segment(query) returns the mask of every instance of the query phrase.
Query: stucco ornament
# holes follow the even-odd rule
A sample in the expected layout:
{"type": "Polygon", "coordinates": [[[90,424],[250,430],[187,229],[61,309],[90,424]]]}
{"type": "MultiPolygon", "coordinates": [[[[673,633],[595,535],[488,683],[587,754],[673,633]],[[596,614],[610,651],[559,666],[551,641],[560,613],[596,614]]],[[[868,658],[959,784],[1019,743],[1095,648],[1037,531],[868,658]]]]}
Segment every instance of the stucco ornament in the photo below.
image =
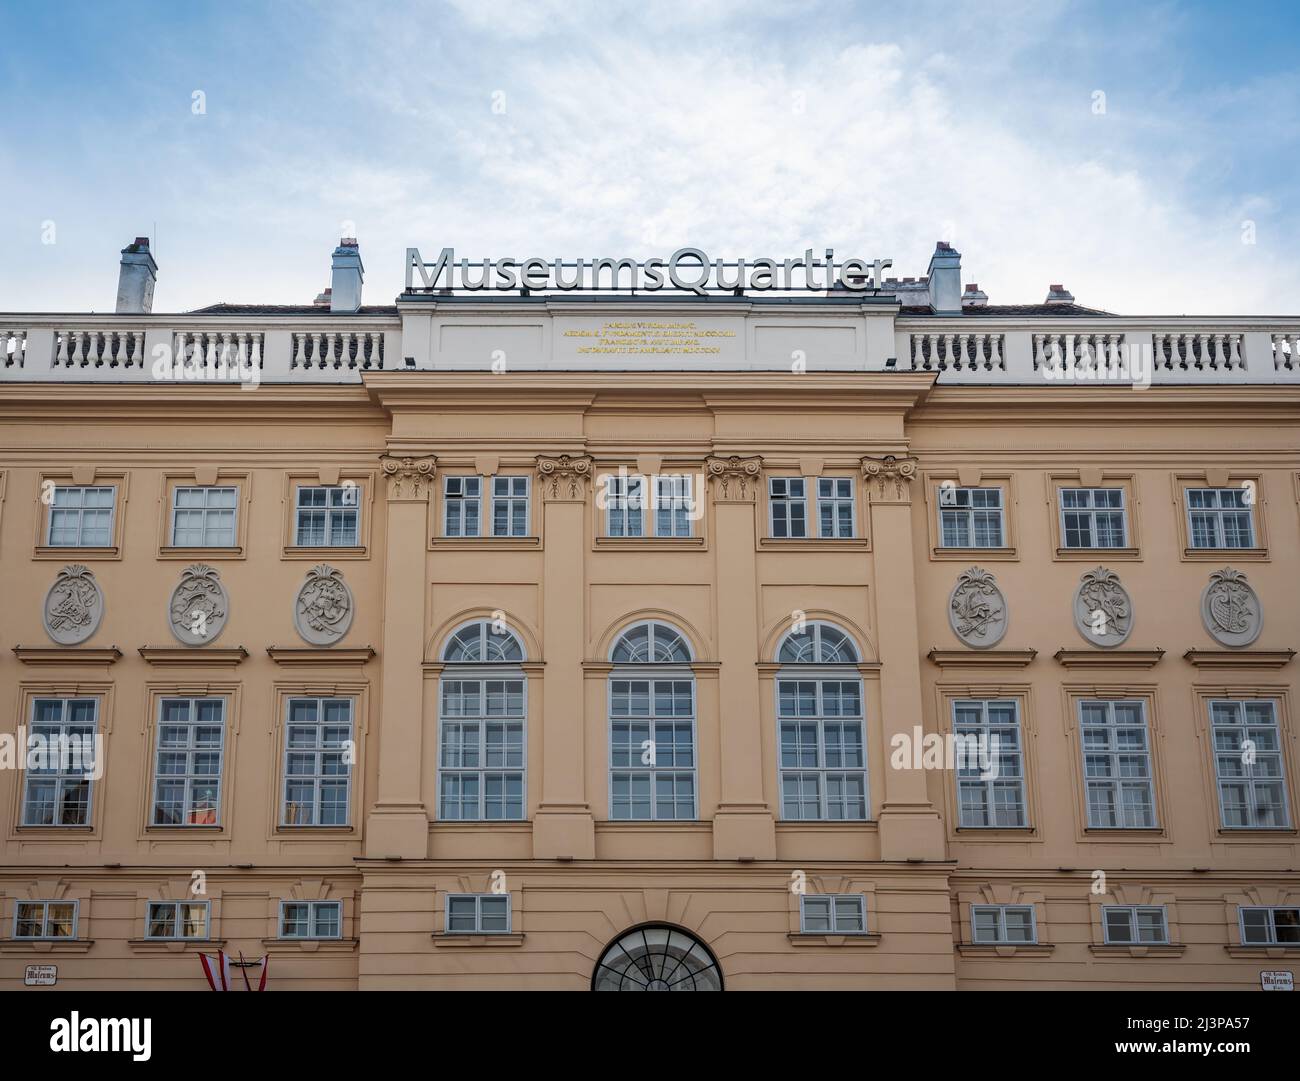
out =
{"type": "Polygon", "coordinates": [[[59,571],[45,598],[43,612],[43,619],[46,632],[55,643],[62,645],[74,645],[86,641],[96,632],[105,610],[103,594],[91,571],[83,565],[68,565],[59,571]]]}
{"type": "Polygon", "coordinates": [[[338,570],[322,563],[310,569],[295,599],[294,614],[295,627],[303,640],[313,645],[330,645],[342,639],[350,627],[353,618],[354,606],[353,596],[338,570]]]}
{"type": "Polygon", "coordinates": [[[1111,648],[1121,645],[1130,635],[1133,624],[1133,605],[1129,595],[1115,572],[1100,566],[1083,574],[1073,600],[1073,615],[1076,628],[1087,641],[1102,648],[1111,648]]]}
{"type": "Polygon", "coordinates": [[[988,648],[997,644],[1006,632],[1008,620],[1006,600],[990,572],[977,567],[971,567],[960,575],[950,595],[949,620],[954,633],[964,643],[974,648],[988,648]]]}
{"type": "Polygon", "coordinates": [[[225,627],[229,610],[229,598],[215,568],[202,564],[188,566],[183,573],[180,582],[172,592],[169,607],[169,625],[174,636],[186,646],[204,646],[214,641],[225,627]]]}
{"type": "Polygon", "coordinates": [[[1232,568],[1226,567],[1211,574],[1210,580],[1201,596],[1201,613],[1203,624],[1210,635],[1221,644],[1231,647],[1244,647],[1254,642],[1261,632],[1263,620],[1262,604],[1254,590],[1248,583],[1245,574],[1232,568]]]}

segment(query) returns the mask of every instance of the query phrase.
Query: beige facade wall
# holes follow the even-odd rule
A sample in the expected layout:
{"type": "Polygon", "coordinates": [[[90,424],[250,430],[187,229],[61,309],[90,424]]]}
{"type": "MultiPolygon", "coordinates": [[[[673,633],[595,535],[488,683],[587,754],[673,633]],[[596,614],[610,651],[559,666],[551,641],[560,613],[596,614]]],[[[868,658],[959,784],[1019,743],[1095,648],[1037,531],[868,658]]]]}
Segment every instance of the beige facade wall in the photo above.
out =
{"type": "Polygon", "coordinates": [[[1300,394],[1291,387],[936,387],[931,373],[367,372],[362,386],[163,387],[7,386],[0,415],[0,733],[15,733],[38,696],[95,696],[107,760],[86,827],[21,826],[22,773],[0,769],[0,986],[20,986],[27,964],[58,964],[61,987],[204,987],[194,944],[146,940],[145,903],[187,897],[193,872],[204,871],[214,939],[247,957],[270,953],[272,986],[291,988],[587,988],[603,948],[630,927],[671,923],[710,948],[729,988],[1259,987],[1259,969],[1286,967],[1294,953],[1241,945],[1237,905],[1300,905],[1295,697],[1300,569],[1300,394]],[[778,778],[776,648],[799,614],[849,631],[862,653],[870,818],[864,823],[783,821],[778,778]],[[437,787],[441,649],[450,633],[472,619],[504,619],[526,649],[526,821],[498,824],[440,820],[437,787]],[[608,658],[620,631],[651,618],[676,626],[690,642],[696,695],[697,821],[612,822],[609,791],[608,658]],[[894,736],[951,731],[951,700],[996,697],[1020,703],[1027,788],[1028,827],[977,831],[959,825],[953,771],[891,767],[894,736]],[[1149,711],[1158,829],[1087,830],[1077,698],[1141,699],[1149,711]],[[1287,829],[1234,831],[1221,828],[1206,703],[1214,696],[1277,702],[1289,805],[1287,829]],[[229,697],[219,825],[180,829],[149,825],[159,697],[207,694],[229,697]],[[356,755],[348,827],[279,826],[287,699],[296,695],[355,699],[356,755]],[[709,475],[704,515],[689,539],[606,537],[592,478],[619,469],[709,475]],[[768,478],[848,477],[855,497],[853,538],[782,540],[769,535],[768,478]],[[443,537],[443,477],[529,477],[527,537],[443,537]],[[1181,485],[1254,485],[1257,548],[1226,553],[1189,551],[1181,485]],[[42,484],[115,484],[114,543],[87,553],[46,545],[42,484]],[[1127,492],[1131,550],[1063,553],[1055,488],[1104,484],[1127,492]],[[170,485],[238,486],[239,547],[229,550],[171,550],[167,530],[170,485]],[[998,551],[944,551],[936,535],[943,482],[1004,488],[1009,543],[998,551]],[[302,551],[292,543],[294,487],[350,481],[359,488],[359,544],[302,551]],[[1119,650],[1097,650],[1075,629],[1070,603],[1081,574],[1102,564],[1118,573],[1134,604],[1133,632],[1119,650]],[[309,650],[294,629],[293,600],[308,571],[323,562],[341,571],[356,601],[353,624],[337,646],[309,650]],[[167,628],[168,597],[193,563],[215,566],[230,598],[229,621],[211,646],[181,647],[167,628]],[[1199,598],[1213,570],[1241,569],[1264,604],[1263,633],[1248,648],[1225,650],[1202,627],[1199,598]],[[42,627],[43,600],[59,569],[88,565],[107,600],[101,626],[83,645],[55,647],[42,627]],[[947,613],[956,577],[973,565],[992,572],[1008,604],[1008,632],[993,650],[970,649],[955,637],[947,613]],[[797,874],[810,892],[865,895],[868,935],[800,935],[797,874]],[[446,893],[488,893],[500,882],[511,899],[512,933],[456,937],[445,933],[446,893]],[[1104,945],[1100,905],[1166,905],[1170,946],[1104,945]],[[1017,947],[973,944],[971,904],[1034,905],[1039,942],[1017,947]],[[76,941],[15,941],[14,906],[29,899],[79,901],[76,941]],[[296,943],[278,937],[281,900],[341,900],[339,939],[296,943]]]}

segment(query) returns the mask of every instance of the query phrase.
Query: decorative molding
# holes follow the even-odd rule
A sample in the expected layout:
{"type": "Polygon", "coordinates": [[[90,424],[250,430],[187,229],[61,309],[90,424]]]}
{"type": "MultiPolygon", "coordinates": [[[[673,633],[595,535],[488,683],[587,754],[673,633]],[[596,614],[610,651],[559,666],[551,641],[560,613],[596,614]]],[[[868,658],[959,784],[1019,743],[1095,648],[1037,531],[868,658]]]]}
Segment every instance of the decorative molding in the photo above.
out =
{"type": "Polygon", "coordinates": [[[68,646],[76,645],[89,639],[98,628],[103,617],[105,605],[102,591],[89,568],[80,564],[72,564],[62,568],[45,596],[42,613],[45,630],[50,639],[59,645],[68,646]]]}
{"type": "Polygon", "coordinates": [[[1246,647],[1258,638],[1263,626],[1263,608],[1258,596],[1248,582],[1245,574],[1230,567],[1225,567],[1210,574],[1210,580],[1202,594],[1200,606],[1202,622],[1209,635],[1223,645],[1230,647],[1246,647]]]}
{"type": "Polygon", "coordinates": [[[1192,650],[1186,652],[1182,658],[1200,669],[1210,671],[1277,670],[1289,663],[1296,655],[1296,650],[1192,650]]]}
{"type": "Polygon", "coordinates": [[[390,502],[422,502],[427,501],[436,469],[436,459],[433,455],[415,456],[397,456],[384,453],[380,456],[381,468],[388,481],[388,498],[390,502]]]}
{"type": "Polygon", "coordinates": [[[1004,637],[1008,624],[1007,602],[992,573],[978,567],[972,567],[960,574],[949,598],[948,615],[951,628],[959,640],[975,649],[982,649],[994,647],[1004,637]]]}
{"type": "Polygon", "coordinates": [[[376,651],[370,646],[343,648],[297,647],[282,647],[272,646],[267,648],[267,653],[277,665],[290,668],[307,667],[361,667],[376,656],[376,651]]]}
{"type": "Polygon", "coordinates": [[[1105,649],[1112,649],[1123,644],[1131,634],[1134,619],[1132,600],[1116,573],[1106,568],[1100,566],[1082,575],[1072,601],[1072,612],[1075,626],[1082,637],[1092,645],[1105,649]]]}
{"type": "Polygon", "coordinates": [[[546,502],[580,502],[585,500],[585,484],[591,477],[593,460],[589,455],[562,455],[556,456],[538,456],[536,460],[538,483],[546,502]]]}
{"type": "Polygon", "coordinates": [[[228,620],[230,601],[216,569],[206,564],[192,564],[183,572],[181,580],[172,592],[168,607],[169,627],[175,638],[187,647],[200,647],[209,645],[219,637],[228,620]]]}
{"type": "Polygon", "coordinates": [[[1162,649],[1133,649],[1111,648],[1101,653],[1088,650],[1069,650],[1062,648],[1054,654],[1055,661],[1068,668],[1105,668],[1150,669],[1160,662],[1166,652],[1162,649]]]}
{"type": "Polygon", "coordinates": [[[732,455],[726,457],[710,456],[705,459],[706,473],[713,482],[713,496],[716,501],[730,503],[755,503],[760,486],[763,460],[760,456],[748,456],[732,455]]]}
{"type": "Polygon", "coordinates": [[[942,650],[934,647],[927,655],[929,660],[941,668],[959,668],[968,667],[991,668],[1025,668],[1037,657],[1037,651],[1033,649],[988,649],[972,651],[964,650],[942,650]]]}
{"type": "Polygon", "coordinates": [[[874,502],[907,504],[911,502],[910,483],[917,475],[919,460],[915,457],[889,454],[881,457],[864,457],[861,461],[863,475],[868,487],[868,498],[874,502]],[[872,496],[870,488],[872,481],[877,485],[877,494],[872,496]]]}
{"type": "Polygon", "coordinates": [[[18,645],[11,648],[18,660],[25,664],[37,667],[55,667],[71,665],[111,665],[121,658],[122,652],[115,647],[83,648],[29,647],[18,645]]]}
{"type": "Polygon", "coordinates": [[[353,596],[340,571],[326,564],[317,564],[306,573],[306,579],[295,597],[293,617],[295,628],[302,639],[313,646],[330,646],[342,640],[352,624],[355,606],[353,596]]]}
{"type": "Polygon", "coordinates": [[[215,648],[210,648],[199,651],[189,648],[140,646],[138,651],[147,663],[155,667],[171,668],[182,667],[235,667],[250,655],[242,646],[215,648]]]}

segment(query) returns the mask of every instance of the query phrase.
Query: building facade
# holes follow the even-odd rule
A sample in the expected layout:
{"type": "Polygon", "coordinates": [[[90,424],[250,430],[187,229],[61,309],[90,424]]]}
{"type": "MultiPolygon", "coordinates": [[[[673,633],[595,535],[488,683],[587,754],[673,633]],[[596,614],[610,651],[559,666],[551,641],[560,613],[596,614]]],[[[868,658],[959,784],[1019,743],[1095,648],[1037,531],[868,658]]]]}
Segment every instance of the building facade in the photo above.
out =
{"type": "Polygon", "coordinates": [[[56,966],[58,987],[205,989],[198,952],[268,958],[271,987],[323,989],[803,989],[1250,988],[1300,955],[1296,646],[1300,641],[1300,318],[1123,317],[1082,307],[1057,286],[1044,304],[997,307],[961,281],[956,253],[941,245],[927,278],[799,297],[404,293],[393,306],[360,307],[346,243],[335,256],[335,309],[222,306],[177,316],[149,312],[156,267],[139,241],[125,252],[117,315],[0,315],[0,737],[0,987],[21,987],[29,965],[56,966]]]}

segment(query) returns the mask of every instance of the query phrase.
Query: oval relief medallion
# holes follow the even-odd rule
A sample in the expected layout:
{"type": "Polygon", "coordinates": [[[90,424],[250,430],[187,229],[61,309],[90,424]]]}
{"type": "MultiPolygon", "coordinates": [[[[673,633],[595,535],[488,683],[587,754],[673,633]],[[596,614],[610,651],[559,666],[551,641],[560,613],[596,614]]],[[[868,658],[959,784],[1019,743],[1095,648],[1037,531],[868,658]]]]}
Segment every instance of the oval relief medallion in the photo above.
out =
{"type": "Polygon", "coordinates": [[[1201,596],[1201,614],[1204,626],[1210,635],[1221,644],[1231,647],[1244,647],[1254,642],[1262,630],[1262,606],[1257,595],[1243,573],[1231,568],[1224,568],[1210,575],[1210,581],[1201,596]]]}
{"type": "Polygon", "coordinates": [[[296,596],[294,608],[294,622],[298,633],[308,643],[314,645],[330,645],[342,639],[350,627],[354,609],[353,597],[340,572],[327,565],[317,565],[307,572],[307,578],[296,596]]]}
{"type": "Polygon", "coordinates": [[[102,592],[90,570],[82,565],[68,565],[59,571],[45,598],[43,612],[43,621],[47,633],[54,642],[61,645],[76,645],[89,639],[98,628],[104,612],[104,600],[102,592]]]}
{"type": "Polygon", "coordinates": [[[1073,612],[1075,625],[1080,634],[1092,644],[1104,648],[1112,648],[1120,645],[1129,637],[1133,623],[1133,609],[1131,599],[1116,573],[1105,568],[1099,567],[1084,574],[1074,595],[1073,612]]]}
{"type": "Polygon", "coordinates": [[[977,567],[972,567],[960,575],[950,595],[949,620],[954,633],[964,643],[974,648],[988,648],[997,644],[1006,632],[1008,620],[1006,600],[991,573],[977,567]]]}
{"type": "Polygon", "coordinates": [[[216,569],[207,565],[197,564],[186,568],[179,583],[172,593],[169,605],[169,625],[174,636],[185,645],[197,647],[209,644],[217,638],[226,625],[229,609],[229,598],[216,569]]]}

